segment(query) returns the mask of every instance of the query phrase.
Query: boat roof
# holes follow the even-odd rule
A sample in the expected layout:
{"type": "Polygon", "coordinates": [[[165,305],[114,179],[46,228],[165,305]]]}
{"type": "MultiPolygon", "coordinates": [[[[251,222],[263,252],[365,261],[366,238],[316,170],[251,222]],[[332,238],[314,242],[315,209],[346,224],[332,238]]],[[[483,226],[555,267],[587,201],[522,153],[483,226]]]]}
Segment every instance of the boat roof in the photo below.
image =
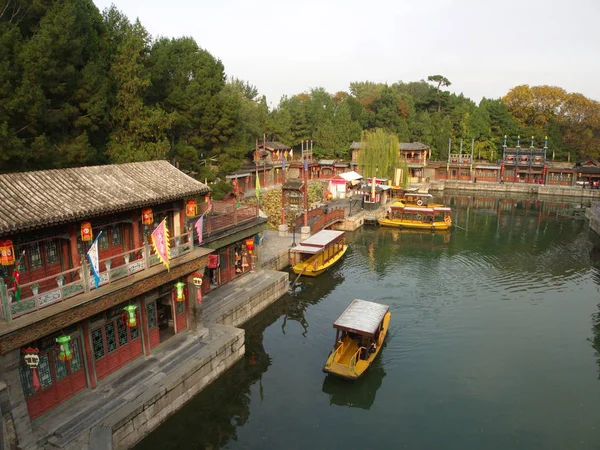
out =
{"type": "Polygon", "coordinates": [[[433,198],[433,195],[428,193],[409,192],[406,192],[405,196],[417,197],[432,198],[433,198]]]}
{"type": "Polygon", "coordinates": [[[355,298],[334,323],[333,327],[345,331],[371,336],[375,334],[385,315],[389,311],[389,306],[355,298]]]}
{"type": "Polygon", "coordinates": [[[402,209],[406,212],[426,213],[433,213],[434,211],[434,209],[433,208],[421,207],[405,207],[402,209]]]}
{"type": "Polygon", "coordinates": [[[307,239],[301,242],[299,246],[307,246],[324,247],[332,242],[341,236],[344,235],[344,231],[330,230],[321,230],[307,239]]]}
{"type": "Polygon", "coordinates": [[[446,212],[450,212],[453,210],[449,207],[435,207],[433,208],[436,212],[439,211],[446,212]]]}
{"type": "Polygon", "coordinates": [[[322,247],[298,245],[292,249],[292,251],[297,252],[313,254],[320,253],[318,252],[324,251],[322,247]]]}

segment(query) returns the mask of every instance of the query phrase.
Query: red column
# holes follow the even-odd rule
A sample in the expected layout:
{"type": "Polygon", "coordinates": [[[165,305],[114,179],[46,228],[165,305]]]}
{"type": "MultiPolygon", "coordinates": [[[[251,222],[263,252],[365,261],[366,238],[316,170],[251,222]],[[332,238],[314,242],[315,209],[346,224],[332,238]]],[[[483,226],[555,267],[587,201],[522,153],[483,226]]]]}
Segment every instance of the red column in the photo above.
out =
{"type": "Polygon", "coordinates": [[[93,359],[93,354],[90,341],[91,337],[90,334],[89,325],[86,320],[83,325],[82,341],[84,345],[84,349],[86,357],[87,364],[85,368],[89,376],[89,387],[93,389],[96,387],[96,376],[94,368],[93,359]]]}
{"type": "Polygon", "coordinates": [[[136,214],[135,213],[132,217],[132,223],[131,228],[132,234],[133,248],[138,248],[141,244],[139,230],[139,223],[140,217],[136,214]]]}

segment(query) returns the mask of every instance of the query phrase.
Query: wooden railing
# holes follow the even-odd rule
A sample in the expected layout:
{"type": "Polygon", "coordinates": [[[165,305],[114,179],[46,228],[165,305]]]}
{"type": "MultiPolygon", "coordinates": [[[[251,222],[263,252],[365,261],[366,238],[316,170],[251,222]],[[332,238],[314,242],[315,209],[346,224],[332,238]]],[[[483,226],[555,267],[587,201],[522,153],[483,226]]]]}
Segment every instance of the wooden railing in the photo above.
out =
{"type": "Polygon", "coordinates": [[[243,223],[254,220],[258,217],[259,212],[258,205],[249,205],[236,208],[234,203],[222,202],[213,202],[213,209],[212,214],[204,217],[203,237],[207,237],[216,232],[229,228],[231,228],[243,223]]]}
{"type": "MultiPolygon", "coordinates": [[[[15,298],[15,286],[9,288],[0,280],[0,296],[1,316],[6,322],[41,309],[48,306],[95,289],[95,283],[88,261],[84,258],[83,264],[63,272],[20,285],[21,299],[17,302],[15,298]]],[[[142,247],[136,248],[111,257],[99,260],[100,277],[98,294],[102,293],[102,287],[118,280],[137,274],[161,263],[158,257],[148,244],[142,247]]],[[[194,247],[191,232],[187,232],[170,239],[170,259],[172,260],[192,251],[194,247]]]]}

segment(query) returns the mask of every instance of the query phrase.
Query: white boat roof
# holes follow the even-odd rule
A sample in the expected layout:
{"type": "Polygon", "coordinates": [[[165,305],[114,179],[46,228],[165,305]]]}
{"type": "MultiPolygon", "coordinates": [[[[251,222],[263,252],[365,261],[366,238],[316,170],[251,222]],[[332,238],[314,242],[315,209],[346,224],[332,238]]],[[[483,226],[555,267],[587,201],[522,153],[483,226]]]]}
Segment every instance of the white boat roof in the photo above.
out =
{"type": "Polygon", "coordinates": [[[321,230],[307,239],[301,242],[299,246],[309,246],[324,247],[329,244],[336,239],[343,235],[344,235],[344,231],[328,230],[321,230]]]}
{"type": "Polygon", "coordinates": [[[433,195],[428,193],[409,192],[406,192],[406,196],[416,197],[433,198],[433,195]]]}
{"type": "Polygon", "coordinates": [[[434,209],[437,213],[437,211],[447,212],[451,212],[453,210],[449,207],[434,207],[434,209]]]}
{"type": "Polygon", "coordinates": [[[385,315],[389,311],[389,306],[359,299],[354,299],[334,323],[333,327],[343,330],[360,334],[373,335],[375,334],[385,315]]]}
{"type": "Polygon", "coordinates": [[[318,252],[324,251],[322,247],[298,245],[292,249],[292,251],[297,252],[313,254],[320,253],[318,252]]]}
{"type": "Polygon", "coordinates": [[[433,208],[421,207],[405,207],[402,209],[406,212],[426,213],[433,213],[434,211],[434,209],[433,208]]]}

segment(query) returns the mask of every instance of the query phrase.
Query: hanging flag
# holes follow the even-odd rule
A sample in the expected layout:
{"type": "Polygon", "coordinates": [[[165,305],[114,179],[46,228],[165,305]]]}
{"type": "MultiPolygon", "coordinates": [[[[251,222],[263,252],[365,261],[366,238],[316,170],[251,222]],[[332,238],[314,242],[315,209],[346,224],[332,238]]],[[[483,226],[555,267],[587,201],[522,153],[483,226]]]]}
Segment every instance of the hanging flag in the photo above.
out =
{"type": "Polygon", "coordinates": [[[284,156],[286,160],[289,156],[289,152],[287,150],[284,152],[284,156]]]}
{"type": "Polygon", "coordinates": [[[257,173],[256,178],[256,188],[255,186],[256,197],[259,202],[260,199],[261,190],[260,185],[260,179],[257,173]]]}
{"type": "Polygon", "coordinates": [[[15,267],[12,273],[11,279],[13,283],[15,301],[19,303],[21,295],[20,279],[20,275],[19,268],[22,260],[25,254],[24,250],[15,264],[15,267]]]}
{"type": "Polygon", "coordinates": [[[306,158],[304,161],[304,169],[307,173],[308,169],[308,161],[306,158]]]}
{"type": "Polygon", "coordinates": [[[286,160],[284,159],[282,159],[282,171],[286,169],[286,160]]]}
{"type": "Polygon", "coordinates": [[[198,235],[198,240],[199,244],[202,244],[203,240],[203,235],[202,237],[203,231],[203,223],[204,213],[196,222],[194,226],[198,235]]]}
{"type": "Polygon", "coordinates": [[[92,270],[92,274],[94,278],[95,288],[98,289],[99,284],[100,280],[99,271],[99,253],[98,240],[102,233],[101,230],[96,237],[88,252],[87,253],[87,257],[89,261],[92,270]]]}
{"type": "Polygon", "coordinates": [[[289,152],[289,155],[292,160],[293,158],[293,150],[292,148],[289,152]]]}
{"type": "Polygon", "coordinates": [[[170,247],[168,231],[165,218],[157,227],[152,233],[151,237],[152,243],[154,250],[161,262],[166,266],[168,271],[170,270],[169,264],[170,254],[170,247]]]}

